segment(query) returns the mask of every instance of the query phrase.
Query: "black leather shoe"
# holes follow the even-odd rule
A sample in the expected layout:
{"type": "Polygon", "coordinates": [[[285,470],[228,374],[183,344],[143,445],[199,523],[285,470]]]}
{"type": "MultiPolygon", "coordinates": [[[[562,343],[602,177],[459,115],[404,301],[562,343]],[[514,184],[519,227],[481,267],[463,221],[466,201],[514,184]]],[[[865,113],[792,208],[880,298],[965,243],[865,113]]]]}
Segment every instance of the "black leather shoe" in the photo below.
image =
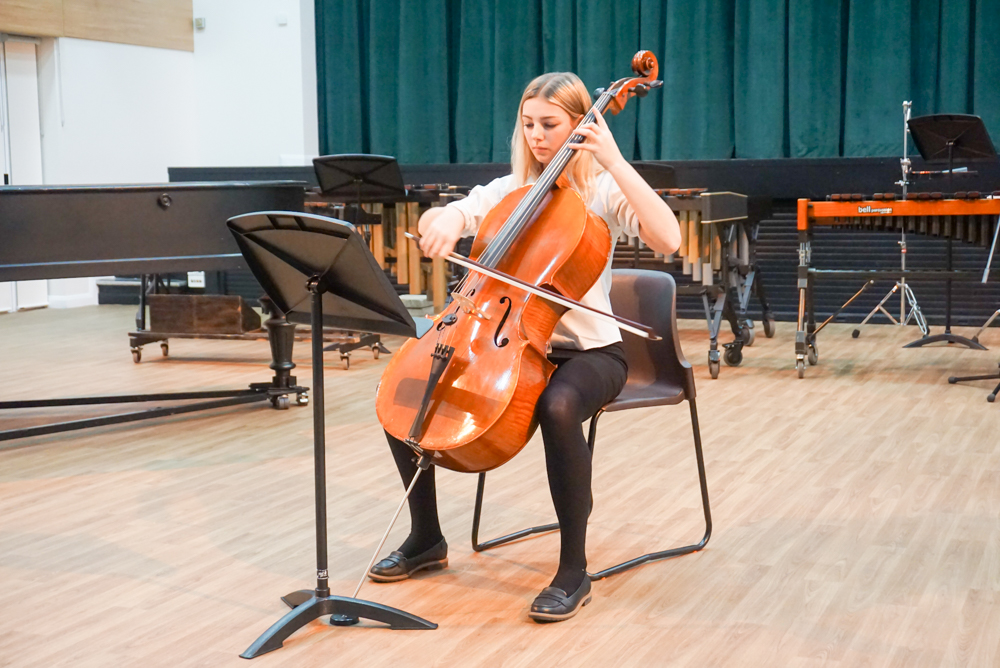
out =
{"type": "Polygon", "coordinates": [[[398,551],[391,552],[389,556],[373,566],[367,576],[375,582],[393,582],[407,579],[413,574],[422,570],[440,570],[446,568],[448,564],[447,555],[447,543],[443,538],[439,543],[422,553],[412,558],[408,558],[398,551]]]}
{"type": "Polygon", "coordinates": [[[535,598],[528,616],[539,622],[550,622],[566,620],[576,615],[582,606],[586,605],[592,600],[591,591],[591,580],[585,573],[583,581],[580,586],[573,594],[568,596],[561,588],[547,587],[535,598]]]}

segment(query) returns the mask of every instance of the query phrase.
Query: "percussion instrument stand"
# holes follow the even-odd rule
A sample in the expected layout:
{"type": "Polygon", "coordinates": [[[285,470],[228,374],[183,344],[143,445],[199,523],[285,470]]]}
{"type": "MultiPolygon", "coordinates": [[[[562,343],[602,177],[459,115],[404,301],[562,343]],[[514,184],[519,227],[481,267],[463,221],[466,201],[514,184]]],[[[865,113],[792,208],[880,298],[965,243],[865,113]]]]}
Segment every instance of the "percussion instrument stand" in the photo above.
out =
{"type": "MultiPolygon", "coordinates": [[[[894,325],[906,326],[911,320],[915,321],[924,337],[928,337],[929,331],[926,321],[911,287],[907,285],[905,277],[907,245],[905,226],[901,231],[901,238],[899,242],[901,257],[901,277],[884,297],[867,315],[852,333],[852,338],[859,338],[861,328],[880,312],[886,316],[894,325]],[[891,315],[884,305],[898,290],[900,295],[900,313],[898,321],[891,315]],[[911,309],[907,313],[907,306],[911,309]]],[[[909,131],[908,122],[910,118],[912,101],[902,102],[904,119],[903,126],[904,130],[903,139],[903,156],[900,161],[902,174],[901,180],[896,182],[902,189],[902,199],[906,200],[911,168],[911,162],[908,156],[909,131]]]]}

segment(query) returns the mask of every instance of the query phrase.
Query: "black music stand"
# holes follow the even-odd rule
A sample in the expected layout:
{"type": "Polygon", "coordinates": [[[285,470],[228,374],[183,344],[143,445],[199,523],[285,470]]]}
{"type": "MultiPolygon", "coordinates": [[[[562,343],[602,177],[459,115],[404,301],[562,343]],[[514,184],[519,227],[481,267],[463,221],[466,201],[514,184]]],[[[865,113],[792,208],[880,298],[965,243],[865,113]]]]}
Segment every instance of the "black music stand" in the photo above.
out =
{"type": "Polygon", "coordinates": [[[393,203],[406,198],[406,191],[399,166],[395,158],[391,156],[360,154],[341,154],[317,157],[313,160],[315,172],[323,195],[328,197],[355,198],[359,213],[362,201],[373,202],[393,203]]]}
{"type": "MultiPolygon", "coordinates": [[[[939,114],[912,118],[908,122],[910,133],[918,150],[928,165],[947,165],[947,169],[936,173],[947,176],[949,189],[954,192],[953,182],[955,174],[954,164],[957,159],[963,162],[981,162],[997,160],[997,154],[984,124],[979,116],[960,114],[939,114]]],[[[953,240],[950,234],[947,239],[947,271],[950,276],[946,280],[946,309],[945,330],[943,334],[923,337],[904,346],[908,348],[921,347],[935,342],[957,343],[973,349],[987,350],[975,340],[951,333],[951,305],[952,281],[950,274],[953,270],[953,240]]],[[[974,172],[964,172],[961,174],[974,174],[974,172]]]]}
{"type": "MultiPolygon", "coordinates": [[[[251,271],[275,305],[285,313],[310,311],[313,332],[321,332],[325,321],[335,320],[337,327],[408,336],[418,336],[418,328],[360,236],[350,224],[315,215],[292,212],[260,212],[233,217],[227,222],[251,271]]],[[[315,471],[317,576],[316,589],[295,591],[281,599],[293,609],[274,624],[239,656],[249,659],[282,647],[284,640],[304,625],[322,616],[333,615],[332,624],[339,625],[355,624],[362,618],[383,622],[395,629],[434,629],[437,625],[404,611],[351,597],[331,595],[328,583],[326,504],[323,344],[321,336],[312,336],[314,459],[315,471]]]]}

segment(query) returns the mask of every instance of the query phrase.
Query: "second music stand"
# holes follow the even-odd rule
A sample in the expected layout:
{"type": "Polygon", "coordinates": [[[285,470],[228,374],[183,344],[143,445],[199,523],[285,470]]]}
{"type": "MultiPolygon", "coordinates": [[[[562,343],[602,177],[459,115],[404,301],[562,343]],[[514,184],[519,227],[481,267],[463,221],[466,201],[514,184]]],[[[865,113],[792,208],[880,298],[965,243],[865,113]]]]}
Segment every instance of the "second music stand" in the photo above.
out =
{"type": "MultiPolygon", "coordinates": [[[[954,193],[955,161],[970,162],[997,161],[997,155],[982,119],[978,116],[961,114],[939,114],[912,118],[908,123],[911,135],[918,150],[928,165],[947,165],[947,170],[936,172],[936,175],[947,175],[949,188],[954,193]]],[[[925,337],[907,344],[905,348],[921,347],[935,342],[957,343],[973,349],[987,350],[975,340],[951,333],[951,302],[952,280],[949,276],[946,280],[946,309],[944,333],[925,337]]],[[[953,238],[949,235],[947,239],[947,272],[953,272],[953,238]]],[[[966,171],[962,174],[972,174],[966,171]]]]}

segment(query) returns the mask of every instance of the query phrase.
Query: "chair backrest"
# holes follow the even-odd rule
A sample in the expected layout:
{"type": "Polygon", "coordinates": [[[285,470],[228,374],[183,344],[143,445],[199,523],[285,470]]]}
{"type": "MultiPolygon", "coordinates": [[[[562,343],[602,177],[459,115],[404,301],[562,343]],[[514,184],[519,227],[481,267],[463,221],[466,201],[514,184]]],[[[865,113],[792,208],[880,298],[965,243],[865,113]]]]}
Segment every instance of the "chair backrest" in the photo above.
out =
{"type": "Polygon", "coordinates": [[[682,386],[687,399],[695,398],[695,387],[692,367],[686,360],[680,345],[676,319],[676,287],[673,277],[666,272],[635,269],[615,269],[613,275],[610,297],[613,311],[616,315],[645,324],[653,329],[662,338],[658,341],[651,341],[627,332],[622,332],[623,344],[629,368],[629,383],[645,385],[659,381],[682,386]]]}

